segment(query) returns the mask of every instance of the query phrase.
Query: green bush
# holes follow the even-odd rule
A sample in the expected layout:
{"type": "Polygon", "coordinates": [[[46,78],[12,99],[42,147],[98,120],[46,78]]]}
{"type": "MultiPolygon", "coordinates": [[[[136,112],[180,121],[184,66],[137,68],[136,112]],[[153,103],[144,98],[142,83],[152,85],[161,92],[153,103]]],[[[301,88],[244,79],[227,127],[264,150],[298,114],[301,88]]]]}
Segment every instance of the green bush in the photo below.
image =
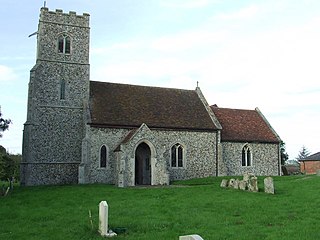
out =
{"type": "Polygon", "coordinates": [[[16,180],[19,180],[20,174],[20,170],[21,155],[19,154],[15,155],[7,153],[5,149],[1,146],[0,147],[0,180],[6,181],[13,178],[16,180]]]}

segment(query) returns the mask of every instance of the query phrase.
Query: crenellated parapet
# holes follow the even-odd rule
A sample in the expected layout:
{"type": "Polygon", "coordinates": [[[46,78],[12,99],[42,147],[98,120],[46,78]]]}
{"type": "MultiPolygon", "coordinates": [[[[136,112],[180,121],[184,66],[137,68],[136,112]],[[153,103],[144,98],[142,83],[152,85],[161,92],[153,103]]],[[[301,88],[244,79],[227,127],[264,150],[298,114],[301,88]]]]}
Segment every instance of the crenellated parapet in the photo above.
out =
{"type": "Polygon", "coordinates": [[[57,9],[54,11],[50,11],[48,8],[44,7],[41,10],[40,17],[40,21],[67,25],[74,26],[78,26],[85,27],[89,28],[89,24],[90,16],[88,13],[84,13],[81,15],[77,15],[77,13],[73,11],[69,11],[69,13],[64,13],[62,9],[57,9]]]}

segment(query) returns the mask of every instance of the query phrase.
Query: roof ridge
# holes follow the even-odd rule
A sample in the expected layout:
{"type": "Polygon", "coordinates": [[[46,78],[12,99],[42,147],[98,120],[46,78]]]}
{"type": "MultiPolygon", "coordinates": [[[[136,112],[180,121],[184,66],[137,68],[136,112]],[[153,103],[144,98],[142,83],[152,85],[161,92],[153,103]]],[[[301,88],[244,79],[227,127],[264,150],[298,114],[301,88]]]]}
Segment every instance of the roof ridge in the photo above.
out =
{"type": "Polygon", "coordinates": [[[209,106],[212,108],[221,109],[226,109],[227,111],[227,109],[231,110],[246,111],[255,111],[255,109],[245,109],[235,108],[225,107],[221,107],[213,105],[209,106]]]}
{"type": "Polygon", "coordinates": [[[120,83],[113,82],[109,82],[97,81],[91,80],[89,81],[94,83],[109,84],[118,85],[127,86],[131,86],[135,87],[148,88],[163,89],[174,90],[185,91],[189,91],[196,92],[196,90],[194,89],[185,89],[177,88],[165,87],[153,86],[149,86],[136,84],[120,83]]]}

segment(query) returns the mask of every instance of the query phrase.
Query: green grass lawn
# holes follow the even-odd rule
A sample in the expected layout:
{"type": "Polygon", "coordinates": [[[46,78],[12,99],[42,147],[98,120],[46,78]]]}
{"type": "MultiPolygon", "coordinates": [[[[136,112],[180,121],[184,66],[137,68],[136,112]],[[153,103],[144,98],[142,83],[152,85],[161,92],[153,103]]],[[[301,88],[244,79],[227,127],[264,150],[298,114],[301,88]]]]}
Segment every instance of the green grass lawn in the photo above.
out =
{"type": "MultiPolygon", "coordinates": [[[[98,205],[100,201],[107,200],[109,207],[109,228],[125,227],[127,232],[112,239],[163,240],[167,239],[177,240],[179,235],[198,234],[207,240],[226,239],[320,239],[320,230],[319,226],[320,218],[320,177],[314,176],[291,176],[289,177],[275,177],[275,183],[276,195],[269,195],[262,192],[254,193],[231,189],[220,189],[221,178],[210,178],[179,182],[175,185],[165,187],[135,188],[117,188],[113,186],[105,185],[44,186],[40,187],[17,187],[6,197],[0,197],[0,239],[87,239],[102,239],[97,232],[98,226],[98,205]],[[92,230],[89,218],[88,210],[91,210],[94,228],[92,230]]],[[[259,186],[263,189],[263,178],[259,178],[259,186]]]]}

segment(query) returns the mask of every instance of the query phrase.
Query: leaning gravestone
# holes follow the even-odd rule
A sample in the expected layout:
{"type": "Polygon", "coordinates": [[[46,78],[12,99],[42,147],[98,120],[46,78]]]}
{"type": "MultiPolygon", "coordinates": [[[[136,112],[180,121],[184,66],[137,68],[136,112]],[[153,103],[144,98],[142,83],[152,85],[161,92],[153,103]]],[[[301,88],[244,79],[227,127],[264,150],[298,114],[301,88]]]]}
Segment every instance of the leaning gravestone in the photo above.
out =
{"type": "Polygon", "coordinates": [[[228,184],[228,180],[226,179],[222,179],[220,186],[221,187],[225,188],[225,186],[226,188],[228,184]]]}
{"type": "Polygon", "coordinates": [[[274,186],[273,179],[272,177],[268,177],[264,179],[264,187],[265,193],[274,194],[274,186]]]}
{"type": "Polygon", "coordinates": [[[179,240],[204,240],[201,236],[194,234],[196,235],[191,235],[181,236],[180,235],[179,240]]]}

